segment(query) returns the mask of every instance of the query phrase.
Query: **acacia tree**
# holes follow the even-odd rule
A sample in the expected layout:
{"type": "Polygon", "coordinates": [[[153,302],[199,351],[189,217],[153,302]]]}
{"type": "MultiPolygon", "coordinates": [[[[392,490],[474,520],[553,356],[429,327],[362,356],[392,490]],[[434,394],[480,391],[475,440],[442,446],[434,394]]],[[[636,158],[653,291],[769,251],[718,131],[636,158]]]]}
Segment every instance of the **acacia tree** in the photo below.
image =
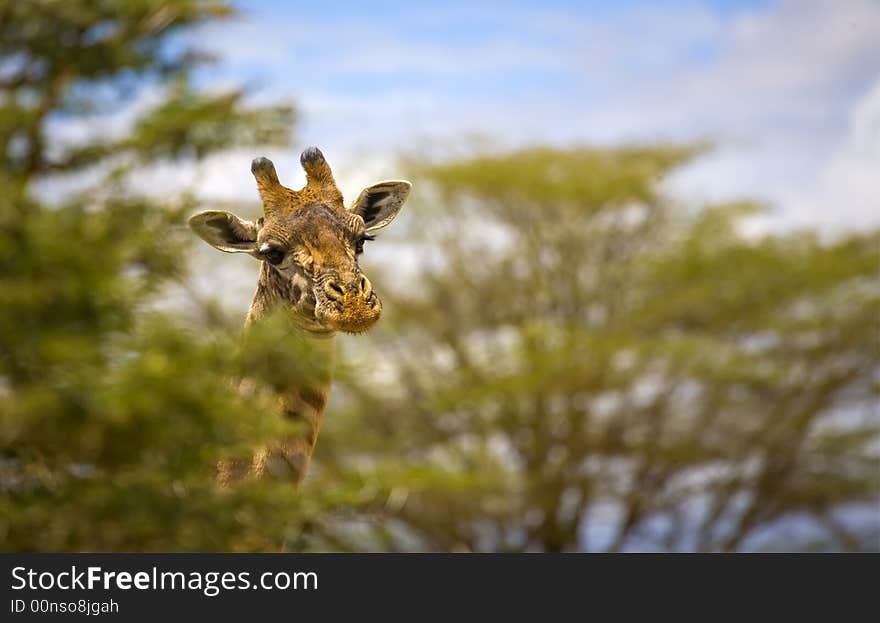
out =
{"type": "MultiPolygon", "coordinates": [[[[745,238],[740,221],[758,208],[748,204],[714,206],[686,213],[659,193],[658,181],[696,154],[690,149],[624,148],[609,150],[530,150],[415,168],[423,201],[413,201],[401,243],[417,250],[422,267],[418,280],[387,298],[387,317],[371,338],[364,364],[377,372],[350,377],[345,410],[328,419],[318,458],[327,472],[359,476],[376,498],[368,541],[374,548],[448,550],[599,550],[878,549],[878,438],[877,401],[880,238],[877,232],[849,235],[824,243],[811,231],[745,238]]],[[[324,546],[359,549],[363,542],[346,538],[353,524],[341,518],[320,525],[324,546]]]]}

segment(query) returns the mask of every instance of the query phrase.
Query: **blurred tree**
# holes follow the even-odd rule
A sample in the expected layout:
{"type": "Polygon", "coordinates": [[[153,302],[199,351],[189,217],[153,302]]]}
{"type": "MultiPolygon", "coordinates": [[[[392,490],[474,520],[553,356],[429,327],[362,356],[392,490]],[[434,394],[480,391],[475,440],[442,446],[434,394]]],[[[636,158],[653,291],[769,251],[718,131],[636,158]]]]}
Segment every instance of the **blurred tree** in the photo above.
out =
{"type": "Polygon", "coordinates": [[[221,492],[211,473],[216,458],[245,451],[279,431],[272,388],[305,361],[282,319],[255,328],[244,356],[210,300],[196,328],[183,314],[153,305],[158,294],[185,278],[192,237],[180,225],[199,198],[140,196],[132,182],[143,169],[162,162],[184,166],[231,145],[287,144],[294,115],[289,107],[247,108],[242,92],[207,93],[194,88],[193,72],[206,60],[190,46],[194,27],[233,15],[227,3],[195,0],[38,0],[0,3],[0,547],[11,550],[339,550],[802,549],[878,549],[877,372],[878,234],[853,235],[827,243],[808,233],[746,238],[737,228],[749,205],[722,206],[686,215],[659,194],[658,181],[696,154],[691,149],[536,150],[415,168],[422,196],[388,238],[405,237],[400,251],[420,259],[418,279],[398,278],[399,287],[386,295],[385,318],[367,339],[352,342],[349,369],[330,405],[313,472],[298,497],[285,485],[248,482],[221,492]],[[100,130],[73,141],[62,130],[125,106],[138,117],[122,131],[100,130]],[[47,200],[59,178],[78,180],[84,190],[47,200]],[[243,373],[258,380],[244,402],[228,379],[243,373]]]}
{"type": "Polygon", "coordinates": [[[716,206],[691,214],[673,208],[658,190],[658,181],[697,153],[691,149],[628,148],[613,150],[533,150],[416,168],[423,201],[414,203],[407,218],[406,245],[422,259],[419,280],[386,297],[386,317],[371,337],[359,369],[376,371],[349,377],[344,410],[328,419],[317,456],[325,471],[348,478],[357,475],[376,499],[371,516],[341,516],[319,525],[317,547],[449,550],[599,550],[878,549],[878,418],[877,407],[880,234],[854,234],[824,244],[812,232],[744,237],[739,222],[757,209],[747,204],[716,206]]]}
{"type": "Polygon", "coordinates": [[[145,168],[160,162],[183,166],[232,145],[287,145],[294,119],[292,107],[247,108],[242,91],[204,93],[192,88],[192,72],[208,60],[191,47],[193,28],[233,14],[227,3],[196,0],[39,0],[0,3],[0,364],[0,544],[10,550],[113,550],[278,549],[289,517],[272,511],[293,504],[289,490],[266,486],[221,493],[214,485],[212,467],[216,458],[273,433],[273,418],[253,422],[253,409],[271,412],[272,396],[253,396],[245,409],[228,380],[239,367],[234,340],[189,332],[177,317],[149,310],[154,295],[187,273],[186,250],[190,240],[181,219],[195,208],[196,197],[155,199],[136,195],[129,182],[145,168]],[[112,133],[94,120],[125,107],[141,112],[130,126],[112,133]],[[79,180],[84,190],[49,203],[43,190],[62,175],[79,180]],[[65,127],[92,127],[78,141],[63,141],[65,127]]]}

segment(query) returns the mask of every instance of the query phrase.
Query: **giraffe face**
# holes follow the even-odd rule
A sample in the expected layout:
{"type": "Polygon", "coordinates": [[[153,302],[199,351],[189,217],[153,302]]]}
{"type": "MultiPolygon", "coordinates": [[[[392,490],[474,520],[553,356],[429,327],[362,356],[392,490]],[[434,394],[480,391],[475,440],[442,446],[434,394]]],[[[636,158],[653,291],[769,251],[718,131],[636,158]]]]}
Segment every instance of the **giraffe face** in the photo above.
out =
{"type": "Polygon", "coordinates": [[[329,168],[319,150],[312,148],[304,152],[301,160],[310,183],[300,191],[293,191],[278,184],[273,164],[263,157],[255,160],[252,166],[264,204],[266,216],[254,222],[244,220],[228,212],[210,211],[197,214],[189,220],[190,227],[208,243],[222,251],[247,253],[261,261],[260,287],[271,293],[272,299],[289,307],[302,327],[313,332],[342,331],[356,333],[368,330],[380,317],[382,305],[369,280],[360,269],[358,259],[366,241],[373,240],[373,233],[390,223],[407,198],[411,185],[403,181],[381,182],[364,190],[350,208],[345,209],[329,168]]]}
{"type": "Polygon", "coordinates": [[[319,330],[343,331],[355,333],[366,331],[377,321],[381,313],[381,303],[369,280],[360,269],[358,259],[363,250],[365,242],[372,239],[361,216],[345,212],[340,213],[321,203],[303,207],[291,214],[266,221],[257,233],[256,254],[264,263],[263,271],[281,295],[287,301],[307,327],[319,330]]]}

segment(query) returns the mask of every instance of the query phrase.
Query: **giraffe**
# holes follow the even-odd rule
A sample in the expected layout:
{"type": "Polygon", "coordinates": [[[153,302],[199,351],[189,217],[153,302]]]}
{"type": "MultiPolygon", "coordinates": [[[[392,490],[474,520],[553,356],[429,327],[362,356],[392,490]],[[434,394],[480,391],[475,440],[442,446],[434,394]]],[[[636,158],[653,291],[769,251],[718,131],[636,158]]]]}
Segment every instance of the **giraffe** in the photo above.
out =
{"type": "Polygon", "coordinates": [[[297,336],[322,364],[322,372],[310,378],[294,378],[282,393],[280,409],[283,416],[299,424],[302,432],[257,450],[250,461],[221,461],[216,472],[222,486],[246,476],[283,478],[298,486],[304,478],[316,444],[330,389],[336,332],[360,333],[368,330],[380,317],[382,304],[357,262],[365,241],[373,240],[375,232],[388,225],[397,215],[409,195],[411,184],[403,180],[384,181],[365,188],[347,210],[328,163],[319,148],[309,147],[299,157],[308,183],[299,191],[281,186],[273,163],[264,156],[253,160],[251,166],[265,215],[252,222],[225,211],[203,211],[189,218],[189,227],[208,244],[223,252],[248,254],[261,261],[257,288],[245,322],[245,329],[280,308],[292,321],[297,336]]]}

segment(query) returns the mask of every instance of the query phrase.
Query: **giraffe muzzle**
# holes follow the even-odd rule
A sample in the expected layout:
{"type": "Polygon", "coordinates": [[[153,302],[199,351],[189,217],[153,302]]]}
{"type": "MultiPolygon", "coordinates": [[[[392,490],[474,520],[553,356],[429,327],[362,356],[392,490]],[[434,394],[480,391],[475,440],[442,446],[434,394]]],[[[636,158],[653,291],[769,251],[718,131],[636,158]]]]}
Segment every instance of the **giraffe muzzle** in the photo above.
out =
{"type": "Polygon", "coordinates": [[[317,288],[317,297],[316,316],[319,321],[336,330],[354,333],[366,331],[378,320],[381,314],[381,302],[373,290],[370,281],[362,273],[342,278],[330,278],[323,281],[322,285],[317,288]]]}

